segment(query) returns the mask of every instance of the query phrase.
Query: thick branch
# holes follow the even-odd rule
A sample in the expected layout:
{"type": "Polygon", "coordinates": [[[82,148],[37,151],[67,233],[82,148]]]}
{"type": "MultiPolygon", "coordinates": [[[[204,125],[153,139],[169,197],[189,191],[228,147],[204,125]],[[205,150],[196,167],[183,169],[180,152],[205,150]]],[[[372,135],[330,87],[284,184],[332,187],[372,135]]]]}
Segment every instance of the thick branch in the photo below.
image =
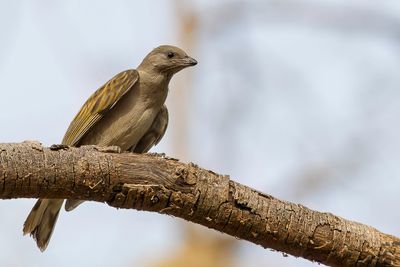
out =
{"type": "Polygon", "coordinates": [[[107,202],[109,206],[159,212],[182,218],[263,246],[332,266],[400,266],[400,239],[380,232],[371,227],[344,219],[328,213],[317,212],[300,205],[279,200],[233,181],[227,177],[201,168],[191,163],[187,164],[159,155],[150,154],[140,155],[129,153],[114,153],[94,147],[71,148],[59,147],[45,148],[35,142],[25,142],[18,144],[0,144],[0,198],[61,198],[80,199],[107,202]]]}

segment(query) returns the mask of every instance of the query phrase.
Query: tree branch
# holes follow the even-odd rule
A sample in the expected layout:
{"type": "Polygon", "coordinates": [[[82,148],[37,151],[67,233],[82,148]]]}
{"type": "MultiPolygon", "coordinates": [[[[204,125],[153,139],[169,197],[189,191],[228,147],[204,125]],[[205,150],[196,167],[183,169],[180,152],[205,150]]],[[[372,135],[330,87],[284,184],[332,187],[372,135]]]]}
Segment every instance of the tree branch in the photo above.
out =
{"type": "Polygon", "coordinates": [[[332,266],[400,266],[400,239],[380,232],[372,227],[346,220],[334,215],[311,210],[301,205],[279,200],[233,181],[228,177],[201,168],[192,163],[186,164],[159,154],[146,154],[118,153],[116,149],[91,146],[72,148],[61,146],[44,147],[39,143],[30,141],[16,144],[0,144],[0,199],[21,198],[62,198],[79,199],[106,202],[112,207],[154,211],[179,217],[268,248],[332,266]]]}

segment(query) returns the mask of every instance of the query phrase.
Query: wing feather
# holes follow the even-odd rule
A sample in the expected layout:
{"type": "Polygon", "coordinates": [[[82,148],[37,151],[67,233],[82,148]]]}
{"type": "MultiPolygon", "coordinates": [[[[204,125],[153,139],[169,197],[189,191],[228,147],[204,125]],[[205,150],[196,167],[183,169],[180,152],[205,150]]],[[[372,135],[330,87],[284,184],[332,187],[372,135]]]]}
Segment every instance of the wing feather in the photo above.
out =
{"type": "Polygon", "coordinates": [[[63,139],[62,144],[73,146],[78,145],[80,141],[90,130],[109,110],[113,108],[118,101],[131,89],[138,80],[139,76],[136,70],[131,69],[120,73],[115,76],[91,95],[82,107],[71,123],[63,139]]]}

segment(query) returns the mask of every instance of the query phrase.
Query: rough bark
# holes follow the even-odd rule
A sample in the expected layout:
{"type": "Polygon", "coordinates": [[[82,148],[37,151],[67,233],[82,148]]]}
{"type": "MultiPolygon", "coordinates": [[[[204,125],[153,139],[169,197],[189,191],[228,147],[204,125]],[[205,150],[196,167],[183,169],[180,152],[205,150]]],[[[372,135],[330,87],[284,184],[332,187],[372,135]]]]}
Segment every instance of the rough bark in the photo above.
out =
{"type": "Polygon", "coordinates": [[[12,144],[0,144],[0,199],[19,198],[70,198],[106,202],[112,207],[153,211],[171,215],[188,220],[253,243],[289,254],[332,266],[400,266],[400,239],[380,232],[372,227],[344,219],[329,213],[324,213],[311,210],[301,205],[280,200],[233,181],[227,176],[203,169],[191,163],[187,164],[160,154],[146,154],[118,153],[116,149],[90,146],[78,148],[70,148],[62,146],[46,148],[36,141],[12,144]]]}

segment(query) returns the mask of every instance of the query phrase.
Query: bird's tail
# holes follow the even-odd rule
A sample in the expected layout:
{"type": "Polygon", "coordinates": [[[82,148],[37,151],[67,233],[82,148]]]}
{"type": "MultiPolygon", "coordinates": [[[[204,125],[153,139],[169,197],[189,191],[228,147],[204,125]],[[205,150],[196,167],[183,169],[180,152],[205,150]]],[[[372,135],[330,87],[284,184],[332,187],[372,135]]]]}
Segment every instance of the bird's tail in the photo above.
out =
{"type": "Polygon", "coordinates": [[[33,207],[24,224],[23,231],[24,235],[29,234],[34,238],[39,248],[42,252],[46,249],[50,239],[56,223],[58,216],[60,210],[63,203],[63,199],[39,199],[33,207]]]}

